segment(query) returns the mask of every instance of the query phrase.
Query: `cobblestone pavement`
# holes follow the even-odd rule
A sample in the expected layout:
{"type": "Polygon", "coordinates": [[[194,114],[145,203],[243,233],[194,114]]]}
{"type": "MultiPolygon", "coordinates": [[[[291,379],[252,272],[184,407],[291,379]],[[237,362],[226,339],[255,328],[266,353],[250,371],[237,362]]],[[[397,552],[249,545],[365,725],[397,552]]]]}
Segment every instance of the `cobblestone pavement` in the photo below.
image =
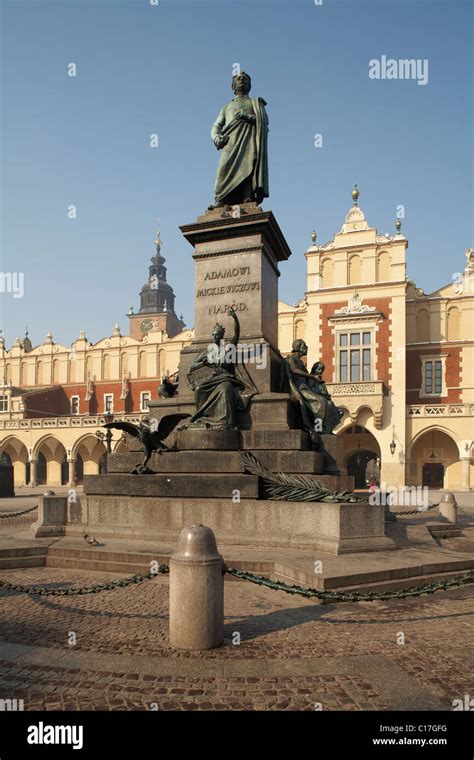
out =
{"type": "MultiPolygon", "coordinates": [[[[36,598],[0,590],[0,699],[23,698],[25,710],[137,709],[226,710],[253,709],[322,710],[452,710],[452,700],[474,694],[474,587],[466,587],[415,599],[353,604],[323,605],[251,584],[231,581],[225,583],[225,646],[209,652],[178,652],[168,645],[168,579],[162,577],[134,586],[88,596],[36,598]],[[73,632],[76,644],[68,644],[73,632]]],[[[49,568],[2,571],[1,578],[28,585],[89,585],[120,576],[111,573],[79,572],[49,568]]]]}

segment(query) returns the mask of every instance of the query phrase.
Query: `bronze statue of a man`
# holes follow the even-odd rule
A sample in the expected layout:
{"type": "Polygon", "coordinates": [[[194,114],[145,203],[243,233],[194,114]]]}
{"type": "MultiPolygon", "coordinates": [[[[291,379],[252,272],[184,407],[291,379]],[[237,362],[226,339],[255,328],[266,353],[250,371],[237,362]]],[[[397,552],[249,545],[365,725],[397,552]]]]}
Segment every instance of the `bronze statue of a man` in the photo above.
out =
{"type": "Polygon", "coordinates": [[[267,148],[268,118],[265,108],[266,102],[261,98],[250,98],[251,78],[247,73],[243,72],[233,77],[232,86],[235,96],[232,101],[223,107],[211,130],[211,137],[217,149],[222,151],[215,183],[215,204],[212,208],[249,202],[261,203],[264,198],[269,196],[268,185],[268,152],[267,148]]]}

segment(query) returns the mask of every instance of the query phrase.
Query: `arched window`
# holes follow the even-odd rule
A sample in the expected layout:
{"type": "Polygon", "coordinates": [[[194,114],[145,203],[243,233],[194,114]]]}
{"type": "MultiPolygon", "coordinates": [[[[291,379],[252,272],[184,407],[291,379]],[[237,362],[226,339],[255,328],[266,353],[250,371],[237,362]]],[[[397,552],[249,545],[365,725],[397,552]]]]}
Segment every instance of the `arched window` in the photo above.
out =
{"type": "Polygon", "coordinates": [[[447,321],[447,340],[458,340],[460,337],[460,313],[458,307],[453,307],[448,310],[447,321]]]}
{"type": "Polygon", "coordinates": [[[321,271],[322,287],[326,288],[333,286],[333,261],[329,258],[327,258],[322,261],[321,267],[321,271]]]}
{"type": "Polygon", "coordinates": [[[387,251],[383,251],[378,255],[377,262],[377,281],[386,281],[390,279],[390,255],[387,251]]]}
{"type": "Polygon", "coordinates": [[[355,255],[349,259],[348,272],[348,284],[350,285],[361,284],[362,268],[362,262],[359,256],[355,255]]]}
{"type": "Polygon", "coordinates": [[[44,383],[44,367],[43,363],[40,359],[37,363],[36,368],[36,384],[39,385],[43,385],[44,383]]]}
{"type": "Polygon", "coordinates": [[[420,309],[417,314],[417,342],[427,342],[430,340],[429,319],[429,312],[425,309],[420,309]]]}

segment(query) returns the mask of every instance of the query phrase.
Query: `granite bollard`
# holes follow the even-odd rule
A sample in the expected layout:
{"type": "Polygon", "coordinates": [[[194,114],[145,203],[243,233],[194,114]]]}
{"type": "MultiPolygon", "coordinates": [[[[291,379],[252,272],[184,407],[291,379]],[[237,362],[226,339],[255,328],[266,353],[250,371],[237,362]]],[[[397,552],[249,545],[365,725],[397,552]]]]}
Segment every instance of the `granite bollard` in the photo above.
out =
{"type": "Polygon", "coordinates": [[[439,514],[455,526],[457,523],[457,504],[453,493],[447,491],[441,498],[439,505],[439,514]]]}
{"type": "Polygon", "coordinates": [[[205,650],[215,648],[221,645],[224,639],[224,593],[223,560],[218,552],[214,534],[211,529],[200,524],[195,524],[183,529],[179,535],[176,552],[170,559],[170,643],[174,648],[189,650],[205,650]]]}

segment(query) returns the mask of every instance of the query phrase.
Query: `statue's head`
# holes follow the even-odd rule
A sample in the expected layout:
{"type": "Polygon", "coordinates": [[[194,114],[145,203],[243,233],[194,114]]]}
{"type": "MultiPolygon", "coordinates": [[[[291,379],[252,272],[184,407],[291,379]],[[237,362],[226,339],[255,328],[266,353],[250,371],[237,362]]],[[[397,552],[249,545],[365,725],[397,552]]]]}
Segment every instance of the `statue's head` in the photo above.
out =
{"type": "Polygon", "coordinates": [[[213,329],[212,334],[213,339],[217,342],[221,341],[224,337],[225,332],[225,328],[221,325],[220,324],[216,324],[213,329]]]}
{"type": "Polygon", "coordinates": [[[317,361],[313,366],[312,370],[312,374],[318,375],[322,375],[324,371],[325,367],[324,363],[320,361],[317,361]]]}
{"type": "Polygon", "coordinates": [[[299,354],[303,356],[307,354],[308,350],[308,348],[304,340],[300,339],[295,339],[297,340],[293,341],[292,347],[292,351],[299,354]]]}
{"type": "Polygon", "coordinates": [[[242,71],[233,77],[232,82],[232,89],[235,95],[242,94],[249,94],[251,87],[251,78],[246,72],[242,71]]]}

